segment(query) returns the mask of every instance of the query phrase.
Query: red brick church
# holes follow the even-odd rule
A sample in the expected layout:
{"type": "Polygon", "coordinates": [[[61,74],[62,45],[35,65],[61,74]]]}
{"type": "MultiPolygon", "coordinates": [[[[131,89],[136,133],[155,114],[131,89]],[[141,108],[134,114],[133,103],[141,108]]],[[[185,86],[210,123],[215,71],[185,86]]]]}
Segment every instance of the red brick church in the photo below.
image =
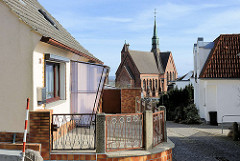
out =
{"type": "Polygon", "coordinates": [[[141,87],[144,96],[154,97],[158,97],[161,92],[166,92],[171,84],[177,77],[177,72],[173,57],[171,51],[161,52],[159,48],[159,40],[157,36],[156,17],[155,15],[154,23],[154,27],[152,41],[152,48],[150,52],[131,50],[129,48],[129,44],[125,43],[121,52],[121,62],[116,72],[116,86],[122,88],[132,88],[141,87]]]}

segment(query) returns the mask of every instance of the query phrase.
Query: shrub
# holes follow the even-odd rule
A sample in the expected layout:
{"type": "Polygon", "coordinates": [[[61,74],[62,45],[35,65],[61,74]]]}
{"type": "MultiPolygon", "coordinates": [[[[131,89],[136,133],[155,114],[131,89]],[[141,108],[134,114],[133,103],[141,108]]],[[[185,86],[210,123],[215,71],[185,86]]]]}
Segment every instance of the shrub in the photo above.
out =
{"type": "Polygon", "coordinates": [[[198,111],[193,103],[193,97],[194,90],[192,85],[188,85],[190,86],[187,86],[183,89],[179,89],[175,88],[171,90],[167,93],[161,96],[159,104],[162,105],[166,106],[167,118],[167,120],[169,120],[182,123],[182,122],[188,124],[194,123],[198,123],[200,122],[200,118],[198,114],[198,111]]]}
{"type": "Polygon", "coordinates": [[[182,122],[182,123],[189,124],[197,124],[201,123],[200,117],[199,116],[198,111],[195,105],[196,104],[191,103],[193,104],[190,104],[186,107],[183,108],[183,111],[186,117],[185,118],[182,122]]]}

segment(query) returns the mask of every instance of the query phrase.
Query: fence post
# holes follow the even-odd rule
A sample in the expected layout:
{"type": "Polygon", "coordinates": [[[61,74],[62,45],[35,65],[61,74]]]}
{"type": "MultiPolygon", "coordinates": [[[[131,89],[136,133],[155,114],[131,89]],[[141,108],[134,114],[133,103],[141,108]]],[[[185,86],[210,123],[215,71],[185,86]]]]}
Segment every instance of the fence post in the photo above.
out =
{"type": "Polygon", "coordinates": [[[166,107],[165,106],[161,106],[159,107],[160,111],[164,111],[164,142],[167,142],[167,135],[166,122],[166,107]]]}
{"type": "Polygon", "coordinates": [[[97,114],[96,117],[96,152],[99,153],[105,153],[106,151],[106,117],[105,113],[100,113],[102,114],[97,114]]]}
{"type": "Polygon", "coordinates": [[[147,150],[152,149],[153,145],[153,114],[151,110],[145,110],[144,113],[144,134],[143,132],[144,138],[144,146],[145,150],[147,150]]]}

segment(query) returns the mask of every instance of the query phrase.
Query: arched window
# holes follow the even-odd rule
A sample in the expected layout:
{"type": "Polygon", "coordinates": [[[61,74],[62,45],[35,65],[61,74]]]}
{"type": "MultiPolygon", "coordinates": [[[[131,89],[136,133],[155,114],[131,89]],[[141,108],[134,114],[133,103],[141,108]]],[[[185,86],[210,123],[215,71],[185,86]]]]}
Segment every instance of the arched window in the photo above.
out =
{"type": "Polygon", "coordinates": [[[175,73],[173,71],[173,81],[175,81],[175,73]]]}
{"type": "Polygon", "coordinates": [[[170,71],[170,79],[168,80],[172,81],[172,73],[170,71]]]}
{"type": "Polygon", "coordinates": [[[153,78],[153,85],[152,89],[155,90],[155,82],[153,78]]]}
{"type": "Polygon", "coordinates": [[[155,79],[155,88],[157,91],[157,79],[155,79]]]}
{"type": "Polygon", "coordinates": [[[147,91],[146,90],[146,82],[144,78],[143,83],[143,88],[142,86],[143,90],[147,91]]]}
{"type": "Polygon", "coordinates": [[[169,81],[169,73],[167,71],[167,85],[169,81]]]}
{"type": "Polygon", "coordinates": [[[149,85],[149,89],[153,90],[152,89],[152,80],[150,79],[149,85]]]}

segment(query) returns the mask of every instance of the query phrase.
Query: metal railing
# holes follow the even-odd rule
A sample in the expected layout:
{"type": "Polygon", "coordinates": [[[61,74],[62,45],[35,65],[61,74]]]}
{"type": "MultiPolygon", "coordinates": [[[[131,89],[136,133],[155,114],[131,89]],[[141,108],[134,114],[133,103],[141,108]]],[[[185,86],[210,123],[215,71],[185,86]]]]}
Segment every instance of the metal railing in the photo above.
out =
{"type": "Polygon", "coordinates": [[[106,115],[106,150],[107,152],[112,151],[126,150],[133,149],[141,149],[143,146],[143,114],[141,113],[137,113],[133,114],[124,114],[106,115]]]}
{"type": "Polygon", "coordinates": [[[52,150],[91,150],[95,149],[95,145],[96,131],[95,133],[96,125],[96,115],[94,114],[53,114],[52,117],[52,150]]]}
{"type": "MultiPolygon", "coordinates": [[[[223,133],[223,126],[224,120],[223,122],[224,117],[235,117],[240,116],[240,115],[223,115],[222,118],[222,122],[221,126],[222,130],[222,135],[223,133]]],[[[234,122],[236,121],[231,121],[234,122]]],[[[229,122],[229,121],[228,120],[228,122],[229,122]]]]}
{"type": "Polygon", "coordinates": [[[159,144],[163,142],[164,142],[164,127],[165,129],[164,124],[164,111],[161,111],[153,113],[153,147],[154,147],[159,144]]]}

